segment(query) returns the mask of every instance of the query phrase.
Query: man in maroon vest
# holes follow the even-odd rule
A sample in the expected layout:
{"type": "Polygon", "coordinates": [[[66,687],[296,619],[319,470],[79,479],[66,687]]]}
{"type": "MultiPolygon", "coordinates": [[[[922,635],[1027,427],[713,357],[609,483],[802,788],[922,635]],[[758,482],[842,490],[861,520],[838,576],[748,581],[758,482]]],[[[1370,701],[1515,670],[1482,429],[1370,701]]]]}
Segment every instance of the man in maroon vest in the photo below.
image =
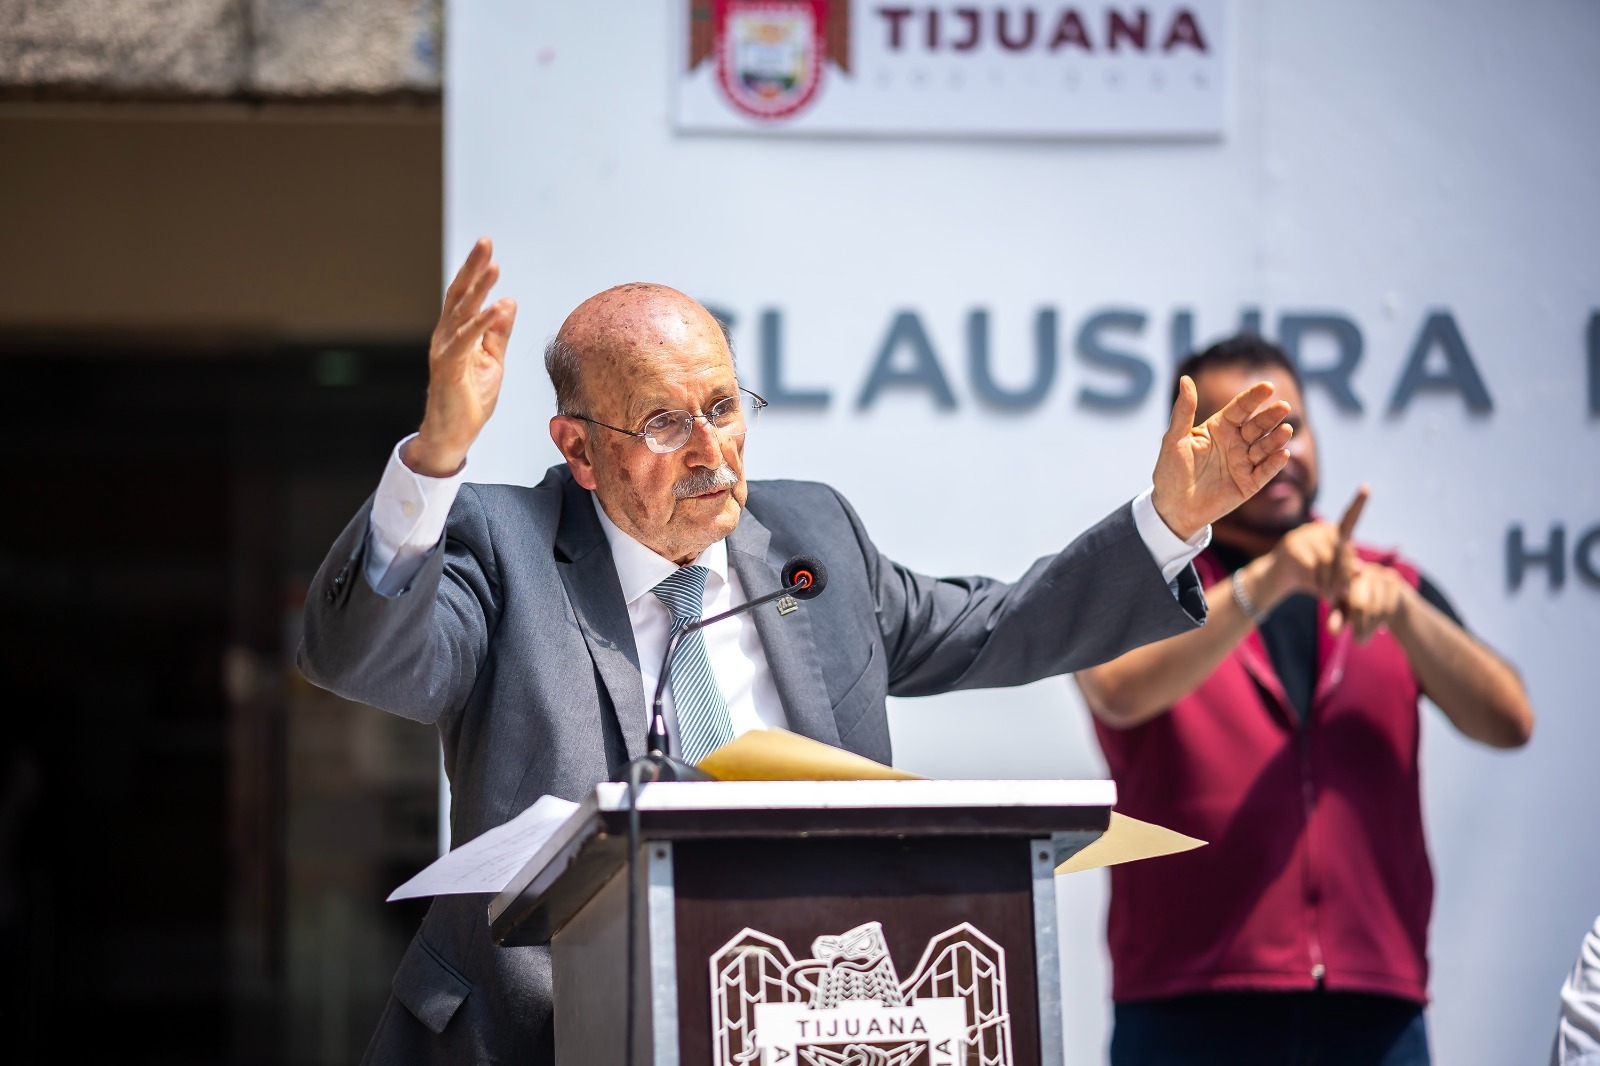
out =
{"type": "Polygon", "coordinates": [[[1426,694],[1461,733],[1493,747],[1518,747],[1531,736],[1532,713],[1516,671],[1465,631],[1443,595],[1404,558],[1351,540],[1367,491],[1362,488],[1337,526],[1314,516],[1318,457],[1293,366],[1281,348],[1241,335],[1191,357],[1179,370],[1198,387],[1199,418],[1211,414],[1249,382],[1266,378],[1296,411],[1289,466],[1259,494],[1213,526],[1213,544],[1195,561],[1212,611],[1204,628],[1142,648],[1077,676],[1119,793],[1119,810],[1211,842],[1209,846],[1175,857],[1113,868],[1108,930],[1115,1006],[1112,1065],[1299,1063],[1399,1066],[1430,1062],[1423,1010],[1427,995],[1426,936],[1433,891],[1420,803],[1418,698],[1426,694]]]}

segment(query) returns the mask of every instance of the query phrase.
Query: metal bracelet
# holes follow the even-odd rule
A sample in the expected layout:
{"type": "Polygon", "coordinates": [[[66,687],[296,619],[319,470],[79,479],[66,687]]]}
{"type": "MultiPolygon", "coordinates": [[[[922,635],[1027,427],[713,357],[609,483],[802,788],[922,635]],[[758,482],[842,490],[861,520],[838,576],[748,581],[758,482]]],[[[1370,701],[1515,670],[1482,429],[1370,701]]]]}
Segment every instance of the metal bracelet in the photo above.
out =
{"type": "Polygon", "coordinates": [[[1266,619],[1270,612],[1263,612],[1257,608],[1244,588],[1240,570],[1234,570],[1231,576],[1231,587],[1233,599],[1237,605],[1255,626],[1259,627],[1266,619]]]}

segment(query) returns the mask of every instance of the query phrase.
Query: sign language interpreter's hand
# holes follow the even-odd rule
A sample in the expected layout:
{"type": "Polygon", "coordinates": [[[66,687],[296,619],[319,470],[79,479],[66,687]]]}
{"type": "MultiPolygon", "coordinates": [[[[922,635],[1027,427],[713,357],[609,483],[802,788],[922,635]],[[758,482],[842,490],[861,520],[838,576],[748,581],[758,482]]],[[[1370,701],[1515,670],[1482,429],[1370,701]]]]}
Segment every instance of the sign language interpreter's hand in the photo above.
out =
{"type": "Polygon", "coordinates": [[[408,442],[400,458],[412,471],[431,477],[449,477],[462,467],[468,451],[494,411],[501,388],[506,350],[517,309],[514,299],[501,298],[486,308],[482,304],[500,275],[489,237],[479,239],[446,291],[441,314],[431,338],[429,356],[429,382],[424,416],[417,436],[408,442]]]}
{"type": "Polygon", "coordinates": [[[1259,382],[1239,394],[1203,424],[1193,425],[1198,396],[1192,379],[1184,375],[1154,471],[1152,501],[1158,514],[1174,533],[1186,540],[1251,497],[1284,468],[1290,458],[1286,446],[1294,430],[1285,421],[1291,411],[1286,401],[1271,401],[1275,390],[1269,382],[1259,382]]]}
{"type": "Polygon", "coordinates": [[[1383,627],[1395,624],[1405,613],[1417,597],[1413,588],[1395,569],[1376,563],[1370,563],[1361,567],[1352,580],[1342,600],[1328,615],[1328,631],[1336,636],[1349,629],[1358,643],[1365,643],[1383,627]]]}
{"type": "Polygon", "coordinates": [[[1263,610],[1267,610],[1292,593],[1310,593],[1332,604],[1342,602],[1360,565],[1352,544],[1353,532],[1369,497],[1369,489],[1362,485],[1348,505],[1337,526],[1322,520],[1306,522],[1287,532],[1264,558],[1264,572],[1252,597],[1263,610]]]}
{"type": "Polygon", "coordinates": [[[1337,636],[1349,628],[1358,642],[1365,643],[1382,627],[1395,620],[1409,605],[1412,588],[1393,568],[1376,563],[1363,563],[1357,558],[1350,543],[1356,520],[1367,499],[1368,489],[1363,486],[1339,525],[1339,544],[1346,553],[1343,566],[1347,579],[1336,595],[1328,597],[1335,604],[1328,614],[1327,627],[1330,634],[1337,636]]]}

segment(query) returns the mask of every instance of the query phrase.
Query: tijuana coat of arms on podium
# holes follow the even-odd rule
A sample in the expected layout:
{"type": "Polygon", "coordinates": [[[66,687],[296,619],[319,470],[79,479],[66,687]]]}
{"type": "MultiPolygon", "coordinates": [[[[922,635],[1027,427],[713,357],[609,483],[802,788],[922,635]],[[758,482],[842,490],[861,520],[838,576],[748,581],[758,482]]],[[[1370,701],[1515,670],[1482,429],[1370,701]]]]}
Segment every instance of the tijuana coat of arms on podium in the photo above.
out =
{"type": "Polygon", "coordinates": [[[796,960],[784,942],[746,927],[710,957],[714,1066],[1012,1066],[1010,1020],[1007,1007],[1003,948],[967,922],[933,937],[909,979],[899,979],[879,922],[870,922],[837,936],[821,936],[812,943],[812,957],[796,960]]]}

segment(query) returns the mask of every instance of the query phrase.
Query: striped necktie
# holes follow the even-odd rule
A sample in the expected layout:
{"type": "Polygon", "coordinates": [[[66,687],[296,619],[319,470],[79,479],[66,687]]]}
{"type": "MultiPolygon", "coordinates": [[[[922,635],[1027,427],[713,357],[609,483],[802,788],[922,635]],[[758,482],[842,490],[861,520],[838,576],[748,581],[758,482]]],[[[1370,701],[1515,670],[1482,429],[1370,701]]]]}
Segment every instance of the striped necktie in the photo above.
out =
{"type": "MultiPolygon", "coordinates": [[[[731,718],[711,667],[702,631],[695,630],[683,638],[670,669],[670,684],[677,720],[681,758],[692,764],[734,737],[731,718]]],[[[673,633],[702,618],[704,587],[708,571],[704,566],[692,565],[681,568],[651,590],[673,616],[673,633]]]]}

